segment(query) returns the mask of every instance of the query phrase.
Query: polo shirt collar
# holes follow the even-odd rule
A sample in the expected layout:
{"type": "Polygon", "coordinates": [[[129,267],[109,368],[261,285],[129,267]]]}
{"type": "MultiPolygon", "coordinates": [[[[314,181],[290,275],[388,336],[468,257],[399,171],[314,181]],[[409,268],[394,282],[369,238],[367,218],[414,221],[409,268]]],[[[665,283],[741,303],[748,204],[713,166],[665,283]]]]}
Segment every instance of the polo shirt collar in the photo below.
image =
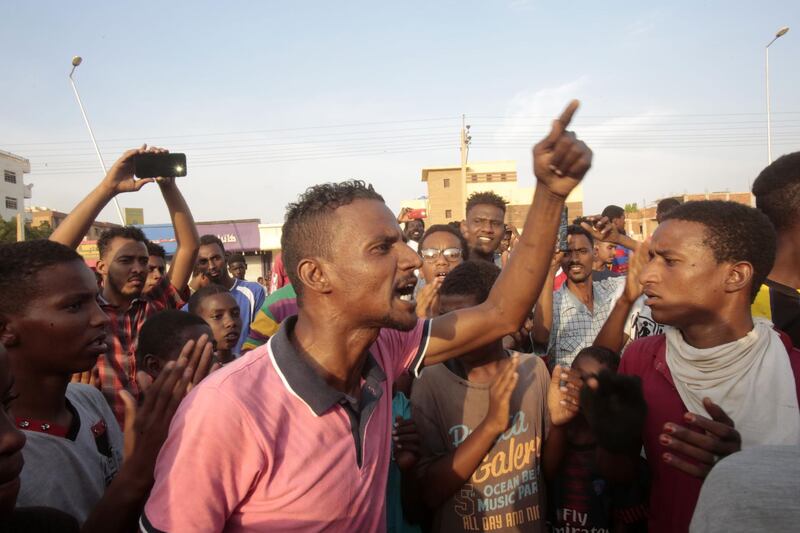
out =
{"type": "MultiPolygon", "coordinates": [[[[346,403],[352,405],[352,399],[344,393],[333,388],[300,356],[290,339],[290,335],[293,330],[297,320],[297,316],[292,316],[282,322],[278,331],[269,341],[269,347],[275,367],[285,385],[310,408],[316,416],[320,416],[333,407],[338,404],[346,403]]],[[[386,374],[369,351],[362,373],[367,388],[371,388],[371,384],[378,384],[386,380],[386,374]]],[[[367,393],[380,395],[380,389],[376,390],[362,391],[362,394],[367,393]]]]}

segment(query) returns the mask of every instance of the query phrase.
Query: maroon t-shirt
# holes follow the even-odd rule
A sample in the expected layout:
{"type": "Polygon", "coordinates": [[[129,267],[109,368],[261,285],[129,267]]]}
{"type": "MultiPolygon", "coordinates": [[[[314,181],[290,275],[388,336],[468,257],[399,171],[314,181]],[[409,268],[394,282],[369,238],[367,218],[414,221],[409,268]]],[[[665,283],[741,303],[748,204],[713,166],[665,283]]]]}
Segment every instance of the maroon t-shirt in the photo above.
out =
{"type": "MultiPolygon", "coordinates": [[[[652,476],[649,533],[667,533],[688,531],[689,526],[703,481],[684,473],[665,463],[660,457],[668,450],[657,440],[666,422],[684,425],[683,415],[688,411],[677,392],[666,361],[666,344],[664,335],[638,339],[628,347],[621,361],[619,373],[640,377],[648,411],[642,438],[652,476]]],[[[800,351],[792,347],[790,339],[784,334],[779,332],[786,347],[797,386],[797,393],[800,398],[800,351]]],[[[752,400],[759,401],[759,397],[752,400]]]]}

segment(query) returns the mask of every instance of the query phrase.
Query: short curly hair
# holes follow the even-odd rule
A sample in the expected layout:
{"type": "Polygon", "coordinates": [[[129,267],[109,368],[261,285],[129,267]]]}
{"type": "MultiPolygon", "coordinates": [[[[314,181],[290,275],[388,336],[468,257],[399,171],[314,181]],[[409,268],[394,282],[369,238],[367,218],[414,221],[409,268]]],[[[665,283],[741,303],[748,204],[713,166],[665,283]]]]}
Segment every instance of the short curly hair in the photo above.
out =
{"type": "Polygon", "coordinates": [[[436,224],[427,229],[419,242],[419,250],[423,250],[423,244],[428,237],[433,234],[442,232],[451,234],[459,240],[462,252],[462,257],[464,261],[468,260],[468,256],[469,250],[468,245],[462,233],[450,224],[436,224]]]}
{"type": "Polygon", "coordinates": [[[587,357],[593,359],[600,364],[604,366],[613,373],[617,372],[620,362],[620,356],[615,352],[607,348],[598,346],[588,346],[590,347],[583,348],[577,355],[573,361],[572,368],[575,368],[577,360],[582,357],[587,357]]]}
{"type": "Polygon", "coordinates": [[[478,260],[470,260],[462,263],[452,270],[444,279],[439,291],[441,296],[453,295],[474,297],[477,304],[483,303],[488,298],[489,294],[501,271],[497,266],[490,262],[478,260]]]}
{"type": "Polygon", "coordinates": [[[767,216],[778,231],[783,231],[793,228],[800,220],[800,152],[795,152],[780,157],[764,169],[753,183],[752,191],[756,199],[756,206],[767,216]]]}
{"type": "Polygon", "coordinates": [[[142,369],[145,356],[150,354],[164,361],[176,360],[184,346],[190,340],[198,340],[190,335],[191,330],[200,327],[210,327],[203,318],[191,313],[173,309],[161,311],[153,315],[144,322],[138,334],[135,355],[137,365],[142,369]]]}
{"type": "Polygon", "coordinates": [[[471,194],[467,200],[465,213],[468,214],[476,205],[490,205],[499,208],[505,215],[508,202],[500,196],[492,191],[482,191],[471,194]]]}
{"type": "Polygon", "coordinates": [[[148,256],[154,256],[159,257],[166,260],[166,252],[163,246],[153,242],[149,241],[147,242],[148,256]]]}
{"type": "Polygon", "coordinates": [[[298,296],[303,292],[302,284],[297,275],[297,267],[302,259],[310,257],[330,257],[333,228],[329,221],[337,208],[351,204],[357,200],[374,200],[385,203],[383,197],[375,191],[371,184],[367,184],[361,180],[349,180],[338,183],[325,183],[308,188],[299,198],[297,202],[288,204],[282,231],[281,244],[284,266],[288,276],[298,296]]]}
{"type": "Polygon", "coordinates": [[[706,237],[704,242],[711,250],[717,263],[745,261],[750,263],[754,269],[751,290],[751,302],[774,265],[776,250],[776,232],[768,217],[760,210],[734,202],[705,200],[684,203],[670,211],[664,216],[663,221],[678,220],[702,224],[706,229],[706,237]]]}
{"type": "Polygon", "coordinates": [[[149,242],[142,230],[140,228],[133,226],[123,226],[110,228],[103,231],[97,241],[97,245],[100,258],[104,258],[114,238],[120,238],[132,240],[144,243],[145,245],[149,242]]]}
{"type": "Polygon", "coordinates": [[[590,232],[580,225],[575,224],[571,224],[567,226],[566,234],[569,236],[572,235],[583,235],[589,240],[590,246],[594,246],[594,238],[590,232]]]}
{"type": "Polygon", "coordinates": [[[39,296],[41,289],[37,279],[39,272],[49,267],[77,261],[83,264],[83,259],[75,250],[57,242],[46,240],[34,240],[30,241],[6,244],[0,244],[0,296],[0,313],[6,314],[23,312],[29,304],[39,296]]]}

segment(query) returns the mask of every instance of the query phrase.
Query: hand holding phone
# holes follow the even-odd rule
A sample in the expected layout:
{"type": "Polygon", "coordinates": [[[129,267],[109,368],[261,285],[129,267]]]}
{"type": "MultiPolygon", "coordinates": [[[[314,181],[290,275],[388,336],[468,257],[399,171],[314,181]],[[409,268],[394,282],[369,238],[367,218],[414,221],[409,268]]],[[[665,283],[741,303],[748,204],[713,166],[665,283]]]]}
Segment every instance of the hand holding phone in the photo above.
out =
{"type": "Polygon", "coordinates": [[[135,175],[139,178],[163,177],[167,178],[182,177],[187,175],[186,155],[182,153],[173,153],[145,152],[136,154],[134,158],[135,175]]]}

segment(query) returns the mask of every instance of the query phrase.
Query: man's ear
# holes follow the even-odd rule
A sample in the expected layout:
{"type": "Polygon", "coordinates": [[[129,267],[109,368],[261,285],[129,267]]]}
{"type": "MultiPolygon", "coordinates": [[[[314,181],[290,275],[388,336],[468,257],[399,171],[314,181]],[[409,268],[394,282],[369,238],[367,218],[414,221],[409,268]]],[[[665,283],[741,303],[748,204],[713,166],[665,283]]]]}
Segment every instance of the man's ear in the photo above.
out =
{"type": "Polygon", "coordinates": [[[100,258],[96,263],[95,268],[98,273],[102,276],[106,276],[108,273],[108,265],[104,259],[100,258]]]}
{"type": "Polygon", "coordinates": [[[13,324],[5,315],[0,314],[0,343],[7,347],[11,347],[17,345],[19,341],[19,337],[13,324]]]}
{"type": "Polygon", "coordinates": [[[460,231],[465,238],[467,237],[468,233],[468,228],[466,222],[466,220],[462,220],[460,223],[460,231]]]}
{"type": "Polygon", "coordinates": [[[740,261],[729,266],[725,282],[725,291],[731,293],[745,290],[749,290],[753,281],[754,270],[751,263],[744,261],[740,261]]]}
{"type": "Polygon", "coordinates": [[[323,294],[331,293],[330,279],[326,274],[326,267],[330,268],[330,265],[326,265],[322,262],[316,259],[302,259],[299,263],[297,269],[298,276],[305,288],[323,294]]]}
{"type": "Polygon", "coordinates": [[[157,356],[150,354],[146,354],[143,359],[143,363],[142,368],[146,373],[154,379],[159,375],[163,368],[163,362],[157,356]]]}

